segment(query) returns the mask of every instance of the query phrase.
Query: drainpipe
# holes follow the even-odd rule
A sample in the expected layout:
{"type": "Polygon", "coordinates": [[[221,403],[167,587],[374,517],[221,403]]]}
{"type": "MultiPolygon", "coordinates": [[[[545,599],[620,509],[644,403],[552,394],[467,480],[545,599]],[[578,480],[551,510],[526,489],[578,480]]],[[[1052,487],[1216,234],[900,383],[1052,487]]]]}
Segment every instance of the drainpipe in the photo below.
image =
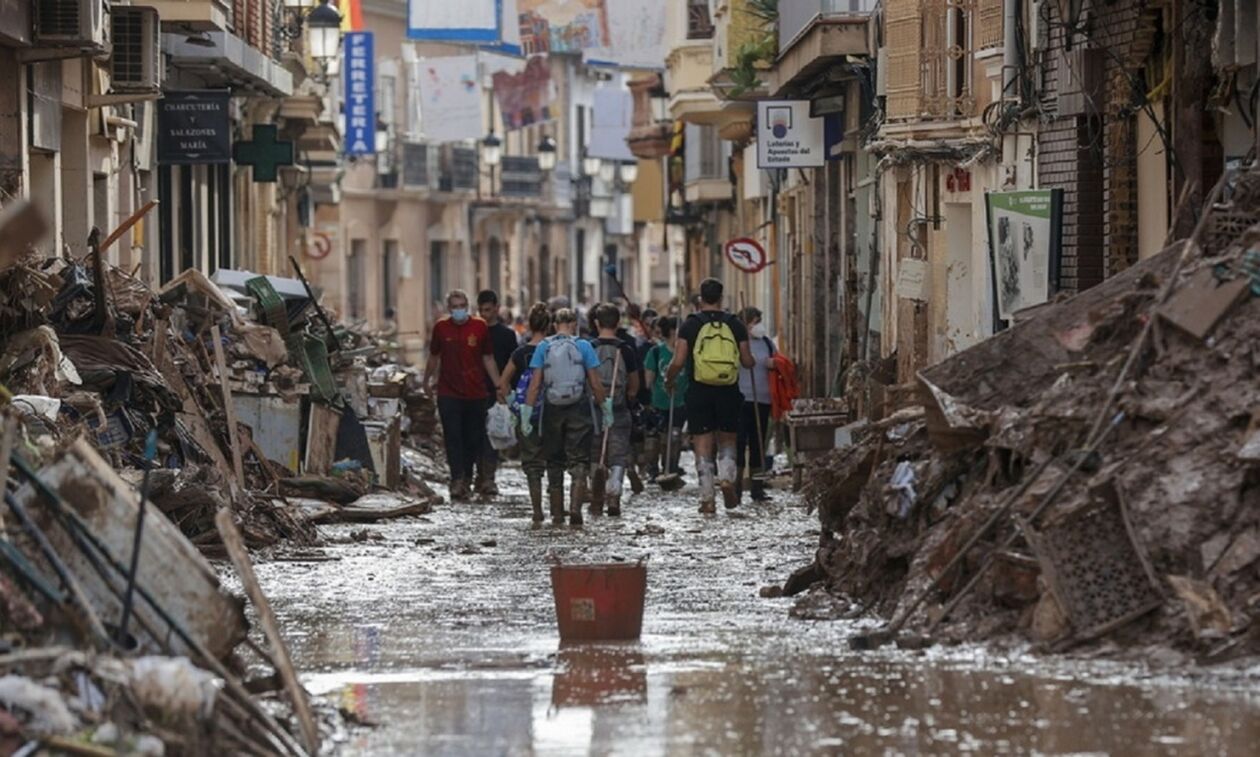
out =
{"type": "Polygon", "coordinates": [[[1020,0],[1003,0],[1003,25],[1004,35],[1003,80],[1002,99],[1019,98],[1019,92],[1015,89],[1017,85],[1017,73],[1021,67],[1022,59],[1022,51],[1018,47],[1017,27],[1020,10],[1020,0]]]}

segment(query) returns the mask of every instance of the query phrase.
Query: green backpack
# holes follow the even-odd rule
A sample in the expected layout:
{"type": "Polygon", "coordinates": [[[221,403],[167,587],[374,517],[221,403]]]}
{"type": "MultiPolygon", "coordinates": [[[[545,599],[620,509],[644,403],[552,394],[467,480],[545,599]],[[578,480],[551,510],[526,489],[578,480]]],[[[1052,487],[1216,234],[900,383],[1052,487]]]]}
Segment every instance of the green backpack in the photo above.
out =
{"type": "Polygon", "coordinates": [[[696,337],[693,359],[694,380],[702,384],[717,386],[727,386],[736,384],[738,380],[740,352],[734,334],[725,317],[705,322],[696,337]]]}

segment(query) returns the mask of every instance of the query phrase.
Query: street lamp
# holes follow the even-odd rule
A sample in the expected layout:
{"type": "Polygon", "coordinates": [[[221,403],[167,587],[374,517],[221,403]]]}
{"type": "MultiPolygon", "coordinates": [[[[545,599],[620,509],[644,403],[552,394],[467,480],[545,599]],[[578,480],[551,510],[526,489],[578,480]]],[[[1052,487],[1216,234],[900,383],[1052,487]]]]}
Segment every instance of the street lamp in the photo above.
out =
{"type": "Polygon", "coordinates": [[[540,170],[544,172],[550,172],[555,168],[557,160],[557,146],[555,140],[550,136],[544,136],[537,146],[537,157],[540,170]]]}
{"type": "Polygon", "coordinates": [[[631,160],[621,162],[619,169],[620,177],[623,184],[630,185],[636,181],[639,169],[637,161],[631,160]]]}
{"type": "MultiPolygon", "coordinates": [[[[329,0],[319,0],[319,5],[308,13],[306,20],[307,49],[312,58],[326,71],[329,65],[338,56],[341,31],[342,16],[329,5],[329,0]]],[[[302,2],[305,0],[287,0],[293,3],[302,2]]]]}
{"type": "Polygon", "coordinates": [[[388,152],[389,142],[389,127],[383,120],[378,117],[376,124],[376,128],[374,145],[376,154],[382,154],[388,152]]]}
{"type": "Polygon", "coordinates": [[[501,163],[502,153],[502,142],[495,134],[493,130],[481,141],[482,155],[482,160],[489,166],[493,168],[501,163]]]}
{"type": "Polygon", "coordinates": [[[601,160],[598,172],[599,177],[602,182],[606,184],[611,184],[616,177],[618,165],[614,160],[601,160]]]}
{"type": "Polygon", "coordinates": [[[594,157],[584,153],[582,164],[583,175],[587,177],[593,177],[601,173],[602,162],[598,157],[594,157]]]}

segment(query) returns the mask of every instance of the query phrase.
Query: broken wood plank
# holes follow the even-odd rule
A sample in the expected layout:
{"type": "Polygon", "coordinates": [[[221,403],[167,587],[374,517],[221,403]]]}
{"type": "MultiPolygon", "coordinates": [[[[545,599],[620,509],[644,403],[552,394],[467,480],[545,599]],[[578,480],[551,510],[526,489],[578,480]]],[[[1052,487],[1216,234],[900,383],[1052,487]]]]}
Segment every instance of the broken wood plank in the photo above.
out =
{"type": "Polygon", "coordinates": [[[238,485],[243,488],[246,486],[241,448],[238,436],[235,407],[231,394],[219,327],[216,323],[211,328],[210,333],[214,351],[214,357],[221,389],[228,429],[228,434],[232,457],[233,467],[238,485]]]}
{"type": "Polygon", "coordinates": [[[233,520],[232,513],[224,508],[216,516],[216,524],[226,550],[235,567],[247,595],[258,611],[260,623],[272,652],[272,657],[293,705],[302,732],[303,744],[309,754],[318,754],[320,741],[319,732],[307,699],[307,694],[299,682],[288,651],[269,603],[259,584],[242,537],[233,520]]]}
{"type": "Polygon", "coordinates": [[[311,403],[309,419],[303,472],[309,475],[328,475],[335,460],[336,444],[341,418],[340,414],[331,408],[317,403],[311,403]]]}

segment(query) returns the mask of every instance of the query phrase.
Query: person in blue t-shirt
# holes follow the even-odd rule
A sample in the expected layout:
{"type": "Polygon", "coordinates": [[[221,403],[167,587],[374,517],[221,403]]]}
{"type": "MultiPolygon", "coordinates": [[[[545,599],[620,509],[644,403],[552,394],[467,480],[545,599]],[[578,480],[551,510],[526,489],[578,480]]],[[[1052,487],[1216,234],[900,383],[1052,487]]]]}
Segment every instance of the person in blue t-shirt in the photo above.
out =
{"type": "Polygon", "coordinates": [[[542,341],[535,350],[529,366],[533,370],[525,404],[521,409],[521,428],[527,435],[533,432],[533,407],[542,398],[541,419],[543,450],[547,463],[550,503],[553,522],[563,524],[563,474],[566,467],[571,477],[569,518],[572,525],[582,525],[581,504],[585,496],[593,431],[590,403],[592,396],[602,412],[605,423],[612,423],[612,402],[606,395],[598,370],[600,362],[593,345],[575,337],[577,318],[572,309],[562,308],[554,316],[555,334],[542,341]]]}

